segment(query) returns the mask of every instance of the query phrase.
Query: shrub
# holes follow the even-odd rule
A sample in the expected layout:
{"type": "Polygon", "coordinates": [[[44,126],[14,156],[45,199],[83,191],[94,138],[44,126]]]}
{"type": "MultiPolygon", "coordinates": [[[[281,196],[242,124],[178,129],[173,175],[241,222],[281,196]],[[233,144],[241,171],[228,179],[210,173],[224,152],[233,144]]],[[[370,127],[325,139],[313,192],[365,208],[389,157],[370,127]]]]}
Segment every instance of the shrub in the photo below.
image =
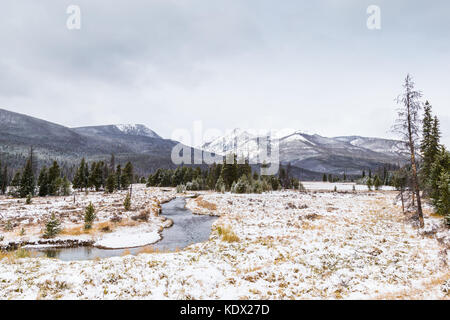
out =
{"type": "Polygon", "coordinates": [[[382,185],[382,183],[379,177],[377,176],[379,175],[376,175],[373,182],[375,189],[375,190],[379,190],[381,185],[382,185]]]}
{"type": "Polygon", "coordinates": [[[12,221],[7,221],[5,228],[5,231],[11,231],[13,230],[13,226],[11,222],[12,221]]]}
{"type": "Polygon", "coordinates": [[[186,190],[192,191],[196,191],[200,188],[198,183],[195,179],[194,181],[188,182],[186,185],[186,190]]]}
{"type": "Polygon", "coordinates": [[[367,180],[367,186],[369,191],[373,190],[372,189],[372,184],[373,186],[372,181],[372,180],[373,179],[369,178],[367,180]]]}
{"type": "Polygon", "coordinates": [[[224,181],[222,177],[219,177],[219,178],[216,183],[215,188],[216,191],[223,193],[226,191],[226,187],[224,181]]]}
{"type": "Polygon", "coordinates": [[[242,194],[245,193],[249,193],[252,191],[252,187],[249,182],[246,176],[244,174],[238,181],[238,182],[233,184],[231,191],[234,193],[242,194]]]}
{"type": "Polygon", "coordinates": [[[84,227],[86,231],[87,230],[92,228],[92,224],[96,217],[95,213],[95,209],[91,201],[90,203],[87,207],[86,206],[84,219],[85,223],[84,227]]]}
{"type": "Polygon", "coordinates": [[[45,228],[44,237],[47,238],[51,238],[55,236],[59,233],[61,232],[61,224],[59,218],[58,220],[53,212],[50,218],[47,222],[45,228]]]}
{"type": "Polygon", "coordinates": [[[26,200],[26,204],[28,205],[32,203],[32,195],[30,194],[28,194],[26,200]]]}
{"type": "Polygon", "coordinates": [[[296,189],[300,190],[298,191],[306,192],[306,188],[304,186],[301,181],[297,180],[298,184],[297,182],[297,187],[296,189]]]}
{"type": "Polygon", "coordinates": [[[261,181],[261,185],[263,192],[271,191],[272,190],[272,186],[271,185],[267,180],[264,179],[261,181]]]}
{"type": "Polygon", "coordinates": [[[137,221],[148,221],[150,214],[150,210],[148,209],[144,209],[146,210],[139,211],[141,212],[137,215],[131,217],[132,220],[137,221]]]}
{"type": "Polygon", "coordinates": [[[184,193],[186,190],[186,186],[182,184],[178,185],[177,184],[176,191],[178,193],[184,193]]]}
{"type": "Polygon", "coordinates": [[[263,191],[262,182],[260,180],[256,180],[253,185],[253,192],[259,194],[261,194],[263,191]]]}

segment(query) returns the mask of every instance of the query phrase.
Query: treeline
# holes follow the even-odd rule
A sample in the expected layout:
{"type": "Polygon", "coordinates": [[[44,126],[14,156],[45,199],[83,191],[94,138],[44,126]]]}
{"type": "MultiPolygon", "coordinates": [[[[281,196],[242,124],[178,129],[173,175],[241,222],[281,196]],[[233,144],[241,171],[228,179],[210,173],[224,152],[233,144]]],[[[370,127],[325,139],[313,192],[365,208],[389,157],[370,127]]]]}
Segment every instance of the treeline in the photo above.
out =
{"type": "Polygon", "coordinates": [[[109,163],[103,161],[91,162],[89,165],[83,158],[76,170],[74,177],[71,182],[63,173],[57,161],[53,161],[53,164],[48,168],[44,165],[36,176],[35,159],[32,147],[30,153],[25,165],[21,170],[17,170],[11,179],[7,165],[0,164],[0,193],[22,198],[37,196],[67,196],[71,194],[71,189],[88,190],[88,189],[103,190],[110,193],[116,190],[128,189],[131,184],[140,180],[133,173],[133,165],[128,161],[122,170],[121,164],[115,166],[115,160],[113,154],[109,163]]]}
{"type": "Polygon", "coordinates": [[[422,157],[422,161],[419,168],[419,182],[424,194],[430,197],[438,214],[446,215],[448,224],[450,224],[450,153],[440,141],[441,134],[439,121],[437,117],[432,115],[432,108],[427,100],[424,109],[424,116],[422,124],[422,139],[420,145],[420,149],[422,157]]]}
{"type": "Polygon", "coordinates": [[[179,192],[187,190],[215,190],[221,192],[230,191],[236,193],[260,193],[265,191],[276,190],[281,188],[290,189],[303,189],[303,187],[298,179],[292,177],[290,173],[290,165],[280,168],[278,176],[261,176],[256,172],[252,173],[252,169],[248,162],[239,163],[236,156],[234,154],[232,163],[228,163],[224,160],[222,164],[215,163],[205,170],[203,170],[199,167],[194,168],[190,167],[179,167],[175,169],[159,169],[147,178],[147,186],[162,187],[176,187],[179,192]]]}
{"type": "Polygon", "coordinates": [[[409,207],[416,210],[420,226],[424,226],[422,207],[422,197],[429,197],[437,213],[444,216],[448,225],[450,225],[450,153],[440,141],[441,134],[438,116],[433,116],[431,105],[427,100],[424,105],[421,101],[422,93],[414,88],[414,83],[410,75],[406,76],[404,87],[404,93],[397,99],[400,106],[398,110],[398,117],[394,128],[395,132],[401,134],[409,149],[410,157],[410,163],[396,171],[393,177],[393,185],[400,191],[399,195],[402,202],[402,208],[409,207]],[[422,120],[420,120],[420,113],[423,105],[424,112],[422,120]],[[416,159],[417,147],[420,154],[420,159],[416,159]]]}
{"type": "Polygon", "coordinates": [[[138,180],[138,178],[134,176],[133,170],[133,166],[131,162],[127,162],[123,169],[120,164],[115,167],[115,159],[113,154],[109,163],[103,162],[105,161],[92,162],[89,169],[89,165],[83,157],[79,166],[76,171],[73,181],[73,188],[83,190],[91,189],[93,188],[97,191],[102,189],[109,193],[111,193],[117,190],[127,190],[131,184],[138,180]]]}

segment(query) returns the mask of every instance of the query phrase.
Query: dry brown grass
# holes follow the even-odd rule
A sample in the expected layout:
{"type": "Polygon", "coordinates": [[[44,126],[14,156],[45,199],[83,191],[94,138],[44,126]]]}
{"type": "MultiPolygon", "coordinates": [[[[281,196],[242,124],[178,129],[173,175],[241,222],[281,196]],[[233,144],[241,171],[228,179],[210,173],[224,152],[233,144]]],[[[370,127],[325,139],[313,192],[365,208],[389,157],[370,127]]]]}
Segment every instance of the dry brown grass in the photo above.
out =
{"type": "Polygon", "coordinates": [[[118,223],[113,223],[109,221],[105,221],[97,223],[95,223],[91,229],[84,229],[84,225],[80,225],[71,227],[67,227],[62,230],[60,234],[65,235],[78,236],[84,234],[94,234],[100,232],[110,232],[114,230],[118,226],[133,226],[137,224],[132,221],[125,220],[118,223]]]}
{"type": "Polygon", "coordinates": [[[84,226],[73,226],[75,227],[64,228],[61,232],[62,235],[66,235],[77,236],[84,234],[88,234],[93,230],[89,229],[84,229],[84,226]]]}
{"type": "Polygon", "coordinates": [[[147,247],[142,247],[138,252],[138,254],[146,254],[159,253],[159,250],[158,249],[153,247],[154,246],[145,246],[147,247]]]}
{"type": "MultiPolygon", "coordinates": [[[[384,300],[406,300],[404,299],[413,300],[418,300],[427,299],[427,294],[436,287],[440,288],[445,282],[450,280],[450,271],[448,271],[443,274],[422,281],[422,286],[419,288],[410,288],[406,290],[402,290],[395,292],[389,292],[377,295],[373,299],[384,300]]],[[[445,300],[450,300],[450,293],[448,293],[442,298],[445,300]]]]}
{"type": "Polygon", "coordinates": [[[217,210],[217,205],[213,203],[207,201],[202,198],[204,197],[198,197],[195,201],[199,207],[202,207],[209,210],[217,210]]]}
{"type": "Polygon", "coordinates": [[[105,232],[111,232],[113,229],[113,223],[112,223],[108,221],[104,221],[106,222],[101,222],[94,225],[94,227],[96,231],[105,232]]]}
{"type": "Polygon", "coordinates": [[[230,243],[235,242],[239,242],[240,240],[239,238],[234,232],[231,228],[230,226],[217,226],[216,231],[217,229],[218,235],[222,237],[222,240],[230,243]]]}
{"type": "Polygon", "coordinates": [[[17,259],[24,258],[31,258],[36,257],[36,253],[27,250],[22,248],[20,248],[14,251],[0,251],[0,261],[4,261],[5,258],[8,263],[14,263],[17,259]]]}

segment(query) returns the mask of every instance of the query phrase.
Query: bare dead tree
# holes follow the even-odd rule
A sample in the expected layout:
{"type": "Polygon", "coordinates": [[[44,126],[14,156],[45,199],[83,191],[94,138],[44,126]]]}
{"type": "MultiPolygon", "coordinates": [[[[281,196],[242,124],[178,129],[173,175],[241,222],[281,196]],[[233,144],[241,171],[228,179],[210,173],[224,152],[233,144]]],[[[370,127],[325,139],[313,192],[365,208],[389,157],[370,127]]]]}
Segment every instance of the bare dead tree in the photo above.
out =
{"type": "Polygon", "coordinates": [[[415,148],[419,137],[420,127],[420,117],[419,113],[422,107],[422,103],[420,100],[422,93],[414,89],[414,83],[411,76],[408,74],[405,79],[404,87],[404,93],[397,97],[396,101],[400,106],[398,109],[398,117],[393,128],[393,131],[400,134],[407,147],[409,148],[411,165],[411,174],[413,189],[416,199],[412,201],[417,203],[417,212],[420,228],[424,228],[424,224],[419,185],[418,183],[415,148]]]}

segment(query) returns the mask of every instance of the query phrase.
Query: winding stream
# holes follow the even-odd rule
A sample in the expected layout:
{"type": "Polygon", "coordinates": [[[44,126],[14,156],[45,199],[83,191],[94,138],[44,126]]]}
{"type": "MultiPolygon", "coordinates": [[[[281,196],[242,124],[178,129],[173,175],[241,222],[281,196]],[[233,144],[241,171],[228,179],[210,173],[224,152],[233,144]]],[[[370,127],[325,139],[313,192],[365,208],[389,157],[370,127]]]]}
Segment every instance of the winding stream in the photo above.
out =
{"type": "Polygon", "coordinates": [[[46,256],[52,258],[57,258],[64,261],[100,259],[116,256],[121,256],[126,251],[134,255],[140,252],[143,248],[152,247],[159,250],[170,251],[184,248],[191,244],[205,241],[209,239],[212,223],[218,218],[216,217],[201,215],[195,215],[185,207],[185,199],[181,198],[177,198],[167,203],[162,204],[162,215],[170,219],[175,223],[169,228],[165,228],[162,232],[162,238],[159,242],[146,246],[133,248],[109,249],[102,249],[94,247],[57,248],[31,249],[31,251],[36,252],[37,256],[46,256]]]}

